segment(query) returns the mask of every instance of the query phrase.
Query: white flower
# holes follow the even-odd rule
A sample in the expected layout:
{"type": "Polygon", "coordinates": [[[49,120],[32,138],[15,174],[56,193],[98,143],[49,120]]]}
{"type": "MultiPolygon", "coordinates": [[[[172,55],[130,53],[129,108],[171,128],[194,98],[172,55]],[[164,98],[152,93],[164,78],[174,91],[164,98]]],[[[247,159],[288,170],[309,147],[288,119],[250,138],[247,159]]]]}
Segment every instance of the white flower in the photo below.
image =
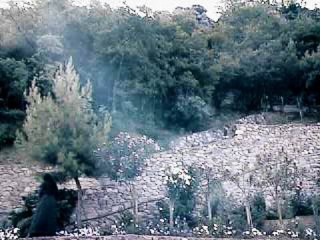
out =
{"type": "Polygon", "coordinates": [[[293,238],[298,238],[299,234],[298,232],[293,232],[291,236],[293,238]]]}

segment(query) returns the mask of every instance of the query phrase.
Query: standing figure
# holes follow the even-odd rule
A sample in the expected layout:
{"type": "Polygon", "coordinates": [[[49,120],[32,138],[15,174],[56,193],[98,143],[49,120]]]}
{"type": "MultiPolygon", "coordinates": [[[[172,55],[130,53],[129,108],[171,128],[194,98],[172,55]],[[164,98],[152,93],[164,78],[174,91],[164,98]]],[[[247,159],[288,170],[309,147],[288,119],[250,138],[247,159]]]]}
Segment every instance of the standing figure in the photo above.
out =
{"type": "Polygon", "coordinates": [[[33,215],[31,226],[29,230],[29,237],[50,236],[55,236],[57,229],[57,203],[58,189],[57,185],[55,181],[51,175],[47,173],[43,177],[43,182],[40,187],[39,200],[34,217],[33,215]]]}

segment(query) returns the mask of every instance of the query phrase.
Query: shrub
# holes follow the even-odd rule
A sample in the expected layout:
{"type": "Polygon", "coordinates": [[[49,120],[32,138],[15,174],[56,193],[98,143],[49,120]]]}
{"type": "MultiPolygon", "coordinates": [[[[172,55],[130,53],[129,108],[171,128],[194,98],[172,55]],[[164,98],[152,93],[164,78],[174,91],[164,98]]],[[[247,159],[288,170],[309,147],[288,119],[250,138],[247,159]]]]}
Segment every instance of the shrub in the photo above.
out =
{"type": "Polygon", "coordinates": [[[313,214],[315,221],[315,225],[316,231],[319,235],[320,233],[320,197],[317,195],[316,195],[312,197],[312,202],[313,214]]]}
{"type": "Polygon", "coordinates": [[[19,239],[20,237],[20,230],[17,228],[10,228],[6,229],[0,229],[0,240],[6,240],[19,239]]]}
{"type": "Polygon", "coordinates": [[[6,146],[8,146],[12,145],[14,141],[16,136],[16,132],[21,126],[23,122],[23,120],[25,116],[24,112],[19,110],[1,110],[0,108],[0,149],[6,146]]]}
{"type": "Polygon", "coordinates": [[[179,166],[176,164],[169,167],[166,178],[167,190],[168,196],[172,205],[173,209],[173,222],[171,222],[171,227],[173,227],[172,224],[176,225],[181,221],[186,222],[191,229],[197,225],[195,217],[193,216],[193,212],[195,205],[195,194],[197,187],[197,180],[196,171],[191,167],[179,166]]]}
{"type": "Polygon", "coordinates": [[[247,229],[246,216],[245,209],[244,207],[234,206],[229,213],[229,221],[231,226],[233,226],[233,229],[237,231],[238,232],[242,232],[247,229]]]}
{"type": "Polygon", "coordinates": [[[312,205],[312,198],[302,194],[298,195],[295,195],[291,197],[288,201],[288,203],[292,217],[299,216],[308,216],[313,214],[312,205]]]}
{"type": "MultiPolygon", "coordinates": [[[[212,234],[212,235],[217,237],[228,236],[237,232],[239,233],[245,230],[246,224],[246,220],[245,211],[243,207],[239,207],[232,198],[228,197],[225,192],[220,182],[216,182],[211,185],[212,196],[210,201],[211,203],[212,221],[208,222],[207,218],[204,218],[203,222],[209,226],[209,230],[212,234]]],[[[203,212],[203,216],[208,216],[208,209],[209,208],[205,207],[203,212]]]]}
{"type": "Polygon", "coordinates": [[[251,208],[252,218],[254,226],[259,228],[262,227],[263,223],[263,222],[266,218],[266,205],[265,200],[262,194],[257,194],[253,199],[251,204],[251,208]]]}
{"type": "Polygon", "coordinates": [[[159,211],[159,219],[156,219],[155,223],[153,224],[157,230],[160,234],[168,235],[170,234],[179,235],[184,234],[191,233],[193,228],[195,228],[198,224],[197,218],[192,214],[194,208],[189,205],[184,207],[182,202],[176,202],[175,204],[173,217],[174,221],[174,227],[170,232],[169,218],[170,220],[169,205],[166,200],[162,200],[156,203],[159,211]]]}
{"type": "Polygon", "coordinates": [[[277,211],[274,209],[268,209],[266,213],[266,220],[278,220],[278,218],[277,211]]]}
{"type": "Polygon", "coordinates": [[[212,114],[212,110],[209,106],[203,99],[198,96],[189,96],[185,97],[183,96],[179,96],[175,106],[174,107],[170,117],[172,121],[176,123],[181,126],[185,126],[185,129],[189,131],[196,131],[205,129],[209,121],[212,114]]]}
{"type": "MultiPolygon", "coordinates": [[[[24,237],[28,235],[30,224],[31,226],[32,217],[34,213],[39,200],[39,194],[37,190],[27,196],[22,198],[24,203],[22,208],[16,209],[11,212],[10,217],[13,226],[19,228],[21,236],[24,237]]],[[[77,195],[76,191],[72,190],[63,189],[58,191],[58,197],[57,201],[58,209],[58,227],[62,230],[69,222],[72,214],[76,205],[77,199],[77,195]]]]}
{"type": "Polygon", "coordinates": [[[100,229],[87,226],[89,227],[85,227],[78,229],[79,228],[74,229],[71,231],[60,231],[56,234],[59,236],[64,236],[81,237],[86,237],[101,236],[100,231],[100,229]]]}

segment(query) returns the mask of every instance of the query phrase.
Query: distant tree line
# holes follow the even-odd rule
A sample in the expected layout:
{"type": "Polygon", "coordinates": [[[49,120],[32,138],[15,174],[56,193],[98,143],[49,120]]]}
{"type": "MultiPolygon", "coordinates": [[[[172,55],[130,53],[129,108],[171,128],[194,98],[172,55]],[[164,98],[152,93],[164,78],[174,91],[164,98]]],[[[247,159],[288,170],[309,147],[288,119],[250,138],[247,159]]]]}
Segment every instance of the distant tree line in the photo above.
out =
{"type": "Polygon", "coordinates": [[[154,12],[143,6],[138,13],[128,6],[113,10],[108,6],[94,3],[89,8],[74,6],[67,0],[40,0],[22,7],[12,4],[11,8],[1,10],[0,21],[0,146],[10,145],[14,142],[16,130],[21,127],[25,116],[26,104],[24,93],[31,85],[33,78],[42,95],[47,95],[52,92],[52,77],[58,69],[59,63],[64,62],[72,55],[82,83],[90,79],[93,86],[93,102],[95,109],[104,108],[112,113],[114,129],[125,130],[129,128],[144,133],[155,134],[151,129],[198,131],[207,127],[209,120],[226,111],[247,113],[263,109],[268,110],[274,105],[295,104],[312,108],[320,104],[320,9],[310,10],[296,4],[278,6],[267,3],[246,4],[230,1],[219,20],[210,27],[201,25],[192,11],[177,11],[172,14],[161,12],[154,12]]]}

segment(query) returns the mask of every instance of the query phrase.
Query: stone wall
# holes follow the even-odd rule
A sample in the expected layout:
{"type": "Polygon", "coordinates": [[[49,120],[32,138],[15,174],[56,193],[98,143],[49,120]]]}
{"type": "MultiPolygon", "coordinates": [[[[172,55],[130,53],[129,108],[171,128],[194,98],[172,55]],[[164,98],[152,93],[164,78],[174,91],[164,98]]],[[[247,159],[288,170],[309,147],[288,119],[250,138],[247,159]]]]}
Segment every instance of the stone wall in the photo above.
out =
{"type": "MultiPolygon", "coordinates": [[[[231,174],[244,167],[248,168],[254,165],[257,155],[263,153],[268,153],[272,154],[284,148],[290,157],[294,158],[299,168],[305,168],[306,174],[303,180],[303,188],[310,193],[316,188],[312,179],[315,174],[312,168],[320,162],[320,124],[306,125],[299,124],[281,125],[236,124],[234,130],[234,136],[207,143],[197,147],[178,148],[165,152],[157,153],[147,160],[144,172],[134,181],[140,204],[139,209],[141,217],[152,216],[158,213],[155,203],[159,199],[165,198],[166,194],[165,183],[165,170],[170,164],[180,162],[194,167],[218,169],[222,167],[229,169],[231,174]]],[[[81,180],[85,191],[83,212],[86,219],[98,218],[131,206],[131,197],[129,188],[124,184],[116,183],[103,178],[97,180],[85,178],[81,180]]],[[[23,196],[36,188],[39,184],[34,177],[36,172],[44,170],[37,167],[27,167],[21,165],[0,165],[0,174],[1,178],[0,187],[0,214],[19,205],[23,196]]],[[[242,195],[236,185],[230,182],[224,182],[225,190],[237,200],[241,201],[242,195]]],[[[200,211],[204,203],[205,184],[201,181],[199,194],[197,194],[197,206],[200,211]]],[[[92,221],[90,223],[102,224],[114,220],[114,215],[92,221]]],[[[75,188],[74,183],[70,182],[65,186],[75,188]]]]}

